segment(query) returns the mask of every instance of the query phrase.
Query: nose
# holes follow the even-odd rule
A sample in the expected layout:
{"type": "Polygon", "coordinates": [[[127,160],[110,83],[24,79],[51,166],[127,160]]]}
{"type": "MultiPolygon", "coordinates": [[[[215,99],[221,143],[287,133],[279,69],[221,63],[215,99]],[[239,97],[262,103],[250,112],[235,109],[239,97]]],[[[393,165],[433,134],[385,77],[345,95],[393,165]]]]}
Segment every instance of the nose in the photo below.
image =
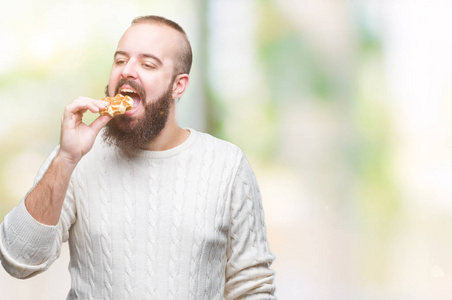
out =
{"type": "Polygon", "coordinates": [[[122,77],[127,79],[130,78],[136,79],[137,78],[137,74],[134,62],[131,60],[130,60],[123,66],[122,71],[122,77]]]}

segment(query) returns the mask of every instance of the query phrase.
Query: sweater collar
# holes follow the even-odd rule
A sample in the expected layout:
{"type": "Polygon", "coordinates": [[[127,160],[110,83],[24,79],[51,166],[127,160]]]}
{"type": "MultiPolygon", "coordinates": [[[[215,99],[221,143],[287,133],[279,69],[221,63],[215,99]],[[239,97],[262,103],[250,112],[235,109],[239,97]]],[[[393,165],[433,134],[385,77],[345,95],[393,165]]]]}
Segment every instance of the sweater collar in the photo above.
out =
{"type": "MultiPolygon", "coordinates": [[[[190,135],[189,136],[184,142],[173,148],[167,150],[161,151],[140,150],[136,150],[133,154],[133,156],[143,157],[148,158],[164,158],[176,155],[181,152],[190,147],[196,139],[199,134],[198,132],[193,129],[189,128],[185,128],[190,131],[190,135]]],[[[121,156],[126,156],[126,154],[121,151],[121,150],[117,148],[116,151],[118,151],[121,156]]]]}

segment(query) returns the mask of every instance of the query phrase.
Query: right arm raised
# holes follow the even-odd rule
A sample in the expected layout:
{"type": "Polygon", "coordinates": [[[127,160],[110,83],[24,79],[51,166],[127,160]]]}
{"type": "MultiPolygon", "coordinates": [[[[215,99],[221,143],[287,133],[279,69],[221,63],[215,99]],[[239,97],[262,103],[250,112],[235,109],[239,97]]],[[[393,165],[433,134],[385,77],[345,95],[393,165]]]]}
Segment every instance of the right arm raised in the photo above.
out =
{"type": "Polygon", "coordinates": [[[90,126],[82,123],[82,114],[88,110],[96,113],[108,104],[103,101],[80,97],[67,106],[63,115],[60,145],[49,157],[41,169],[36,180],[35,186],[20,204],[6,215],[0,226],[0,259],[6,271],[16,278],[28,278],[46,270],[59,255],[62,242],[67,240],[70,226],[75,219],[76,210],[70,184],[71,175],[80,159],[92,148],[95,138],[101,129],[111,117],[99,117],[90,126]]]}
{"type": "Polygon", "coordinates": [[[82,115],[88,110],[95,113],[104,108],[108,103],[104,101],[87,98],[83,97],[79,97],[66,107],[62,120],[60,143],[60,148],[58,153],[41,180],[25,199],[25,207],[32,217],[39,222],[48,225],[56,225],[59,220],[63,203],[72,173],[80,159],[91,150],[96,137],[101,129],[112,117],[104,116],[99,117],[88,126],[82,122],[82,115]]]}

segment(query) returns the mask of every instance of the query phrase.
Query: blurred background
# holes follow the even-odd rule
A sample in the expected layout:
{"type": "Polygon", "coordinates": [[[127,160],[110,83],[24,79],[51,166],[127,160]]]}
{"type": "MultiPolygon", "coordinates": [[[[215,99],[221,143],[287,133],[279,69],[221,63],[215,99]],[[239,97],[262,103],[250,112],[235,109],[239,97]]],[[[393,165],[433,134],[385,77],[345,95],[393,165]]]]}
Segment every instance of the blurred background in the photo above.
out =
{"type": "MultiPolygon", "coordinates": [[[[0,220],[18,203],[31,186],[40,165],[58,142],[61,116],[64,106],[78,96],[103,97],[117,41],[135,16],[157,14],[174,20],[186,29],[194,50],[194,62],[189,89],[179,106],[180,125],[209,133],[239,145],[250,160],[261,187],[269,241],[276,258],[273,267],[276,272],[277,296],[283,299],[452,299],[452,183],[452,34],[452,2],[445,0],[190,0],[167,1],[161,0],[133,1],[103,0],[16,0],[2,6],[0,22],[0,179],[0,220]]],[[[60,258],[45,274],[26,280],[14,279],[0,268],[0,299],[65,299],[70,285],[67,244],[60,258]]]]}

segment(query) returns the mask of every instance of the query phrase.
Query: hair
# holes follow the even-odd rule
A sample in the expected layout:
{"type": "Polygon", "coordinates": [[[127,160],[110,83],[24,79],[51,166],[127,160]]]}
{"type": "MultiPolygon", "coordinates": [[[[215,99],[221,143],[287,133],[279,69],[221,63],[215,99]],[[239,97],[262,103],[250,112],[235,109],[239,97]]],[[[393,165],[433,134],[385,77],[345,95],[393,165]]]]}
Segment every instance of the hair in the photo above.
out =
{"type": "Polygon", "coordinates": [[[160,16],[150,15],[135,18],[132,22],[131,25],[141,24],[146,23],[152,24],[165,25],[178,31],[182,37],[180,45],[179,54],[179,58],[175,63],[175,68],[173,78],[179,74],[189,74],[191,67],[193,58],[191,46],[187,36],[184,30],[180,25],[173,21],[160,16]]]}

